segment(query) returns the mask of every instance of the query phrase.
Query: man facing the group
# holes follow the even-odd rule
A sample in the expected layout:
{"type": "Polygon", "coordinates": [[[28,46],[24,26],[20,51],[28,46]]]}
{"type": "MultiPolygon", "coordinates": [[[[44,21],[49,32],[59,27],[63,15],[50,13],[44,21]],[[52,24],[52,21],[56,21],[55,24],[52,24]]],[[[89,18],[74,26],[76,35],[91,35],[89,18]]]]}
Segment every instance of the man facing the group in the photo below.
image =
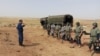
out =
{"type": "Polygon", "coordinates": [[[19,44],[20,46],[24,46],[23,43],[23,30],[24,32],[23,28],[25,25],[24,26],[23,21],[24,20],[20,19],[18,24],[17,27],[18,34],[19,44]]]}

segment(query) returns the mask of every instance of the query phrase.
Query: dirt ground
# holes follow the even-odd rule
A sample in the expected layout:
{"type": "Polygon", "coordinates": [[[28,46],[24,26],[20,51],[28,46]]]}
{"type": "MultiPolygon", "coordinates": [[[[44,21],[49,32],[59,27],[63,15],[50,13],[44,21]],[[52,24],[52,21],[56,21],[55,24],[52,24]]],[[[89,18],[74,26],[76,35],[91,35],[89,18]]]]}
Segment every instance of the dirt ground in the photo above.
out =
{"type": "MultiPolygon", "coordinates": [[[[5,28],[4,26],[0,26],[0,56],[91,56],[92,52],[90,52],[87,45],[89,41],[89,36],[83,35],[82,38],[82,42],[83,46],[80,48],[77,46],[74,47],[76,48],[69,48],[74,44],[67,42],[69,41],[64,41],[64,43],[61,43],[61,40],[59,40],[56,38],[54,38],[51,36],[48,37],[47,32],[46,34],[46,30],[43,30],[39,22],[39,20],[33,19],[29,19],[25,20],[24,18],[24,24],[25,22],[26,26],[24,29],[24,43],[25,47],[22,47],[18,45],[18,36],[17,32],[16,27],[8,27],[7,25],[9,24],[13,24],[11,23],[16,24],[18,21],[18,19],[0,19],[0,25],[4,24],[5,26],[6,24],[5,28]]],[[[91,27],[92,22],[93,22],[95,21],[85,20],[77,20],[74,22],[79,21],[83,24],[81,25],[87,26],[83,28],[88,31],[89,31],[91,27]]],[[[100,56],[100,53],[95,53],[94,56],[100,56]]],[[[72,37],[74,37],[74,34],[72,34],[72,37]]],[[[100,22],[100,21],[98,21],[96,21],[100,24],[99,22],[100,22]]]]}

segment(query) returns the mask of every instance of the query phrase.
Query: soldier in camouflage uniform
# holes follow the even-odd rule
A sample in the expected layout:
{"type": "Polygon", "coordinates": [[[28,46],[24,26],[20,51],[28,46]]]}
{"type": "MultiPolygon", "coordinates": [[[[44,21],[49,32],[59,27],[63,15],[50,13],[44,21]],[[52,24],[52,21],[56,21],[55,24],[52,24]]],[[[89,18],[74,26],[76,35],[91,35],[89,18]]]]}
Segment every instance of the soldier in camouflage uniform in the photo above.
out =
{"type": "Polygon", "coordinates": [[[66,39],[69,40],[71,40],[71,27],[69,23],[67,23],[67,25],[65,27],[66,34],[64,35],[66,35],[66,39]]]}
{"type": "Polygon", "coordinates": [[[74,39],[79,46],[80,48],[81,46],[81,39],[83,32],[83,28],[80,24],[80,22],[77,22],[76,24],[75,35],[75,39],[74,39]]]}
{"type": "Polygon", "coordinates": [[[61,27],[58,23],[55,27],[55,34],[57,37],[58,39],[59,37],[59,32],[61,28],[61,27]]]}
{"type": "Polygon", "coordinates": [[[90,38],[89,49],[91,52],[91,47],[93,46],[97,39],[98,41],[99,39],[100,35],[99,37],[100,33],[100,29],[99,31],[98,26],[96,22],[94,22],[93,25],[93,27],[90,31],[90,33],[86,33],[86,32],[84,33],[90,35],[90,38]]]}
{"type": "Polygon", "coordinates": [[[65,32],[65,26],[64,24],[61,28],[60,33],[60,38],[62,38],[62,42],[63,44],[63,40],[65,39],[66,30],[65,32]]]}
{"type": "Polygon", "coordinates": [[[51,24],[50,34],[54,37],[55,25],[56,24],[51,24]]]}
{"type": "Polygon", "coordinates": [[[47,26],[47,33],[49,37],[50,35],[50,30],[51,28],[49,23],[47,26]]]}

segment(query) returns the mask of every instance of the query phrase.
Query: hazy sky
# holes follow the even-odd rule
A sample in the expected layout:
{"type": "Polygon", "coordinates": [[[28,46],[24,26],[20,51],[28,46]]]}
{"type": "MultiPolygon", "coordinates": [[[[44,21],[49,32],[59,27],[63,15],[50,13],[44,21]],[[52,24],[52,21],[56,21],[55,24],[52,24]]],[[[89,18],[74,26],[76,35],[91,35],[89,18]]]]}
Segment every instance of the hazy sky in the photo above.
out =
{"type": "Polygon", "coordinates": [[[53,15],[66,14],[70,14],[74,16],[76,18],[84,18],[97,19],[99,18],[100,20],[100,0],[0,0],[0,16],[14,16],[25,17],[23,16],[28,17],[44,17],[49,15],[53,15]]]}

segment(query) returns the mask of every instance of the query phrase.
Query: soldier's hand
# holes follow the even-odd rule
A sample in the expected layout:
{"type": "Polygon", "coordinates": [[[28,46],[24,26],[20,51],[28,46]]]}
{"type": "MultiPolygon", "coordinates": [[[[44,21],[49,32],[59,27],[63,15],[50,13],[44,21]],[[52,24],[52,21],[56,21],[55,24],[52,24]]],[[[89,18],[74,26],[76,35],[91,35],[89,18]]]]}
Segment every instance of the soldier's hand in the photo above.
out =
{"type": "Polygon", "coordinates": [[[88,32],[84,31],[82,32],[85,34],[88,32]]]}
{"type": "Polygon", "coordinates": [[[23,28],[25,25],[26,24],[22,24],[23,28]]]}

